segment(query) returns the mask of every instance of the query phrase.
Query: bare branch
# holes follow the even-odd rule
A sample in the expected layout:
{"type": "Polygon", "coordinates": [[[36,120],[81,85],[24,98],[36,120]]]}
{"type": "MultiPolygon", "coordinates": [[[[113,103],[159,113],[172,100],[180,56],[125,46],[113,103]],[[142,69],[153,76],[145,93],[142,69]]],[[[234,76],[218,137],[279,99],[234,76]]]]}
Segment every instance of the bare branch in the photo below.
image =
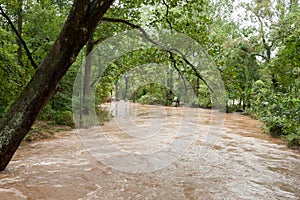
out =
{"type": "Polygon", "coordinates": [[[114,18],[110,18],[104,17],[100,20],[102,21],[111,22],[123,23],[132,27],[133,28],[140,28],[140,26],[134,24],[124,19],[114,18]]]}
{"type": "Polygon", "coordinates": [[[167,24],[168,23],[171,30],[173,29],[177,31],[178,32],[179,32],[176,28],[172,26],[172,24],[169,19],[169,5],[165,2],[167,1],[163,0],[163,3],[166,7],[166,15],[165,13],[166,20],[167,24]]]}
{"type": "Polygon", "coordinates": [[[24,41],[22,37],[17,30],[13,23],[10,19],[6,14],[0,4],[0,12],[1,10],[0,14],[6,19],[13,30],[17,36],[24,48],[27,56],[30,61],[32,66],[33,66],[35,70],[36,68],[37,70],[38,66],[33,59],[33,58],[27,46],[25,41],[24,41]]]}

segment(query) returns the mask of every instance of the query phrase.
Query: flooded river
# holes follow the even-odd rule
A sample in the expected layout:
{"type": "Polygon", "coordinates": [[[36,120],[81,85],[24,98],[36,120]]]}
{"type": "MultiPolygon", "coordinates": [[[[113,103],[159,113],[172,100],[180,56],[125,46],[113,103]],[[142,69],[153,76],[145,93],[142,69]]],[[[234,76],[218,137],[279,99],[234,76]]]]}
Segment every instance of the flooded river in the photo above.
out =
{"type": "Polygon", "coordinates": [[[57,133],[55,138],[30,143],[22,144],[5,171],[0,173],[0,199],[43,199],[64,200],[79,199],[83,200],[94,199],[112,200],[135,199],[183,200],[190,199],[300,199],[300,152],[288,149],[282,141],[272,138],[262,133],[259,122],[248,117],[236,113],[220,115],[216,114],[209,110],[194,108],[179,108],[133,104],[120,106],[122,103],[115,103],[107,106],[115,117],[109,122],[102,126],[100,132],[94,129],[57,133]]]}

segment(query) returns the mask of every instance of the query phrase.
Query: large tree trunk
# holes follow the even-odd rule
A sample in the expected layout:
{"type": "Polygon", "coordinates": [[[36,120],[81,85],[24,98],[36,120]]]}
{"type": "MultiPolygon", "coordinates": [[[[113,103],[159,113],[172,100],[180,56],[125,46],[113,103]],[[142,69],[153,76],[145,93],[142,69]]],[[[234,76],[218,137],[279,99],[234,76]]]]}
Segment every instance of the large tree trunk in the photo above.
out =
{"type": "Polygon", "coordinates": [[[4,170],[14,154],[23,138],[28,132],[39,112],[53,94],[58,83],[75,60],[79,52],[86,43],[95,29],[98,23],[104,14],[113,2],[113,0],[96,0],[92,1],[88,0],[75,0],[66,22],[57,40],[45,59],[38,69],[33,77],[19,97],[10,108],[6,115],[0,123],[0,171],[4,170]]]}

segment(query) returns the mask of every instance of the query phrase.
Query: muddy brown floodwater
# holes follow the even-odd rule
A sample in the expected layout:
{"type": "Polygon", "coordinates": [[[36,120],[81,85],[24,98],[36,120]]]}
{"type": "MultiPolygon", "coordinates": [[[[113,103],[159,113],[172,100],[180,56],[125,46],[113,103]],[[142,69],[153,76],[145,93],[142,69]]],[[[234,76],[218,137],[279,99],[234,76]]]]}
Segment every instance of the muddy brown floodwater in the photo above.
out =
{"type": "MultiPolygon", "coordinates": [[[[300,156],[299,152],[287,148],[283,142],[262,133],[259,121],[235,113],[224,115],[224,125],[213,145],[209,144],[209,134],[213,134],[214,128],[211,121],[212,111],[194,108],[184,108],[186,112],[184,117],[188,125],[183,128],[186,133],[195,133],[193,140],[182,154],[178,155],[178,159],[162,168],[144,173],[142,167],[140,173],[129,172],[117,166],[104,164],[98,156],[102,155],[108,159],[112,157],[118,158],[118,153],[105,149],[108,145],[103,145],[93,152],[88,145],[83,145],[82,138],[76,131],[57,133],[56,138],[35,142],[22,144],[9,164],[6,170],[0,173],[0,199],[51,199],[55,200],[88,199],[118,200],[125,199],[160,199],[164,200],[173,199],[179,200],[194,199],[300,199],[300,156]],[[204,130],[211,128],[209,132],[204,130]],[[211,147],[203,148],[207,145],[211,147]]],[[[164,138],[184,138],[184,134],[178,134],[178,126],[182,125],[182,108],[177,108],[129,104],[127,115],[118,110],[114,110],[115,119],[120,119],[119,121],[113,120],[102,127],[103,131],[112,143],[120,146],[128,152],[139,150],[143,155],[155,150],[156,146],[168,143],[164,138]],[[138,146],[135,142],[136,138],[144,137],[144,131],[147,136],[146,141],[150,141],[138,146]],[[156,136],[144,127],[150,126],[157,127],[161,125],[156,136]],[[128,136],[121,134],[126,128],[126,118],[128,123],[127,131],[138,135],[128,136]]],[[[98,136],[91,130],[86,130],[87,135],[98,136]]],[[[119,104],[106,105],[112,108],[119,104]]],[[[160,163],[159,159],[154,162],[160,163]]],[[[125,165],[129,163],[120,163],[125,165]]]]}

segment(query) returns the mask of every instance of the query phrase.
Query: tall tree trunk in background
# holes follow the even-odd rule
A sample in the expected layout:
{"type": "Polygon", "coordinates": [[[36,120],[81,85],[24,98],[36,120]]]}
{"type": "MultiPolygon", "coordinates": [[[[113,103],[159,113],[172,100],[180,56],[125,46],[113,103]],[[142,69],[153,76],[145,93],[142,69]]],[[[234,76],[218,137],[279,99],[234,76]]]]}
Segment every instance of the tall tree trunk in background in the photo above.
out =
{"type": "MultiPolygon", "coordinates": [[[[18,33],[22,36],[22,32],[23,18],[23,8],[22,10],[23,4],[23,0],[19,0],[19,4],[18,5],[19,7],[17,13],[18,11],[17,16],[17,29],[18,33]]],[[[18,37],[17,38],[17,42],[18,48],[17,52],[18,56],[18,64],[21,66],[23,66],[22,57],[22,43],[18,37]]]]}
{"type": "Polygon", "coordinates": [[[127,93],[128,95],[129,83],[129,79],[128,75],[125,75],[125,89],[124,100],[128,100],[127,93]]]}
{"type": "Polygon", "coordinates": [[[84,74],[83,94],[83,113],[84,115],[88,115],[89,113],[88,107],[89,103],[88,101],[89,101],[88,97],[90,96],[91,82],[90,84],[91,68],[91,57],[90,53],[92,52],[93,48],[93,36],[91,36],[87,43],[86,58],[84,74]]]}
{"type": "Polygon", "coordinates": [[[92,1],[88,0],[75,0],[70,12],[67,20],[57,40],[47,56],[37,70],[34,76],[20,95],[18,99],[14,102],[3,119],[0,123],[0,171],[4,170],[14,154],[23,139],[30,129],[39,112],[53,94],[58,83],[75,60],[79,52],[89,39],[103,15],[104,15],[114,0],[96,0],[92,1]]]}
{"type": "Polygon", "coordinates": [[[200,79],[198,76],[196,79],[196,85],[194,90],[196,98],[197,98],[197,107],[200,107],[198,99],[199,99],[199,93],[200,83],[200,79]]]}
{"type": "Polygon", "coordinates": [[[116,101],[119,97],[119,91],[118,78],[117,81],[115,83],[115,99],[116,101]]]}
{"type": "Polygon", "coordinates": [[[168,65],[166,70],[167,72],[167,85],[168,89],[166,103],[167,101],[167,105],[173,104],[172,103],[174,99],[172,97],[173,91],[174,93],[173,78],[173,74],[172,67],[169,66],[168,65]]]}

